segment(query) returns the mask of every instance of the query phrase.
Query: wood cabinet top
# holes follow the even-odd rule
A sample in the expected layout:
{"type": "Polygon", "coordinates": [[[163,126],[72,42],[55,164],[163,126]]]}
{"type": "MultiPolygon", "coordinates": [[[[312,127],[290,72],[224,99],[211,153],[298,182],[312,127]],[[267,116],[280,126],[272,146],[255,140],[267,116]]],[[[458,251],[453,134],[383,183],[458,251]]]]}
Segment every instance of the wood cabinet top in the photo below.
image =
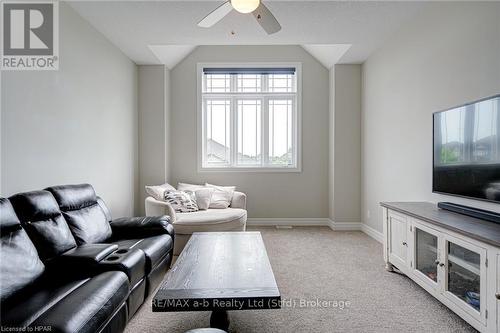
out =
{"type": "Polygon", "coordinates": [[[438,208],[436,204],[425,202],[382,202],[381,206],[410,216],[438,226],[450,230],[479,241],[492,245],[496,247],[500,247],[500,224],[479,219],[463,215],[438,208]]]}

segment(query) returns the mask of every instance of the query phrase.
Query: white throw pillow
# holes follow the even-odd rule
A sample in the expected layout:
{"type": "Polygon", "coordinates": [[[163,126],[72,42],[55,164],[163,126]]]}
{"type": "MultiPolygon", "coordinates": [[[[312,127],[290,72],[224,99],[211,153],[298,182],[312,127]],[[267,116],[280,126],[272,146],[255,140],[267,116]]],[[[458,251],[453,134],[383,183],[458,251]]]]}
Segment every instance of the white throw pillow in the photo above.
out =
{"type": "Polygon", "coordinates": [[[198,207],[201,210],[205,210],[209,208],[211,201],[212,196],[214,192],[214,188],[202,188],[194,191],[195,194],[198,207]]]}
{"type": "Polygon", "coordinates": [[[164,200],[170,204],[175,211],[179,213],[194,212],[199,210],[197,205],[195,196],[194,192],[190,191],[179,191],[175,190],[173,191],[166,191],[164,200]]]}
{"type": "Polygon", "coordinates": [[[193,192],[199,189],[202,189],[207,188],[203,185],[201,185],[185,183],[180,182],[177,186],[177,190],[184,191],[193,191],[193,192]]]}
{"type": "Polygon", "coordinates": [[[203,185],[184,183],[179,182],[177,188],[178,190],[185,191],[191,191],[195,193],[196,198],[199,210],[205,210],[209,208],[214,190],[203,185]]]}
{"type": "Polygon", "coordinates": [[[209,208],[218,209],[225,209],[229,207],[236,187],[234,186],[220,186],[206,183],[205,186],[209,188],[213,188],[214,190],[209,208]]]}
{"type": "Polygon", "coordinates": [[[170,191],[174,190],[175,192],[175,188],[166,182],[165,184],[154,186],[145,186],[145,190],[147,194],[151,196],[157,200],[164,201],[165,195],[165,191],[170,191]]]}

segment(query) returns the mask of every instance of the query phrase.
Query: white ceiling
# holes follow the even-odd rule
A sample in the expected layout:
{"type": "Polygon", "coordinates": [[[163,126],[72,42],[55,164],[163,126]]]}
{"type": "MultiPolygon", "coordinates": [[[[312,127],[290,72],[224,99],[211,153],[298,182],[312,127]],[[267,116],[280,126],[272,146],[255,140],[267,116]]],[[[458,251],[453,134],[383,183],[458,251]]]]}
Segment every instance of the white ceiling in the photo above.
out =
{"type": "Polygon", "coordinates": [[[188,55],[197,47],[194,45],[164,45],[149,45],[148,47],[160,62],[160,63],[165,64],[169,69],[173,68],[188,55]]]}
{"type": "Polygon", "coordinates": [[[197,22],[224,1],[165,1],[70,1],[71,6],[134,61],[139,64],[165,64],[171,68],[198,45],[301,45],[312,54],[328,68],[334,63],[361,63],[389,37],[428,4],[424,2],[398,1],[312,1],[304,0],[280,1],[266,0],[266,4],[282,25],[282,30],[274,35],[267,35],[258,25],[252,15],[244,15],[234,11],[213,27],[208,29],[196,27],[197,22]],[[350,49],[346,45],[351,44],[350,49]]]}
{"type": "Polygon", "coordinates": [[[339,63],[340,60],[349,49],[353,45],[349,44],[324,44],[320,45],[316,44],[305,44],[301,46],[312,55],[327,68],[330,68],[337,63],[339,63]]]}

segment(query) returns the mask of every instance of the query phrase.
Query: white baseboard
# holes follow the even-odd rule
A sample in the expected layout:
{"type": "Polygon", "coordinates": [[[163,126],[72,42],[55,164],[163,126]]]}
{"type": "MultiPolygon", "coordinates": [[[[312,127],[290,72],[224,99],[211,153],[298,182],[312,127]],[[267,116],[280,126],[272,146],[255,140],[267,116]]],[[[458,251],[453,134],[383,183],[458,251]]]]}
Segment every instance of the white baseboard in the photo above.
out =
{"type": "Polygon", "coordinates": [[[380,232],[365,224],[358,222],[336,222],[328,218],[247,218],[247,226],[327,226],[334,231],[361,231],[382,244],[384,235],[380,232]]]}
{"type": "Polygon", "coordinates": [[[247,226],[328,226],[329,218],[247,218],[247,226]]]}
{"type": "Polygon", "coordinates": [[[328,224],[331,229],[335,231],[360,231],[361,229],[361,223],[357,222],[336,222],[330,219],[328,224]]]}
{"type": "Polygon", "coordinates": [[[327,226],[336,231],[361,230],[361,223],[357,222],[335,222],[327,218],[247,218],[247,225],[252,226],[327,226]]]}
{"type": "Polygon", "coordinates": [[[383,243],[383,233],[380,232],[369,226],[365,224],[361,224],[361,230],[366,234],[375,240],[381,243],[383,243]]]}

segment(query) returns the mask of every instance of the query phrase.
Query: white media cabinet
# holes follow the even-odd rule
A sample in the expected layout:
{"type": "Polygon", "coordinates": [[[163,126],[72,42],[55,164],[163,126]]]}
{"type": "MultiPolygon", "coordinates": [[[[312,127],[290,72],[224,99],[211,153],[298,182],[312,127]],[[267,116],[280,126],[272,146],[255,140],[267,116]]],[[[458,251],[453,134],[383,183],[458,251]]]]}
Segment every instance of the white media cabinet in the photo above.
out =
{"type": "Polygon", "coordinates": [[[387,270],[392,271],[394,267],[406,275],[439,300],[480,332],[500,332],[500,225],[439,209],[435,204],[424,202],[381,202],[383,212],[384,256],[387,270]]]}

